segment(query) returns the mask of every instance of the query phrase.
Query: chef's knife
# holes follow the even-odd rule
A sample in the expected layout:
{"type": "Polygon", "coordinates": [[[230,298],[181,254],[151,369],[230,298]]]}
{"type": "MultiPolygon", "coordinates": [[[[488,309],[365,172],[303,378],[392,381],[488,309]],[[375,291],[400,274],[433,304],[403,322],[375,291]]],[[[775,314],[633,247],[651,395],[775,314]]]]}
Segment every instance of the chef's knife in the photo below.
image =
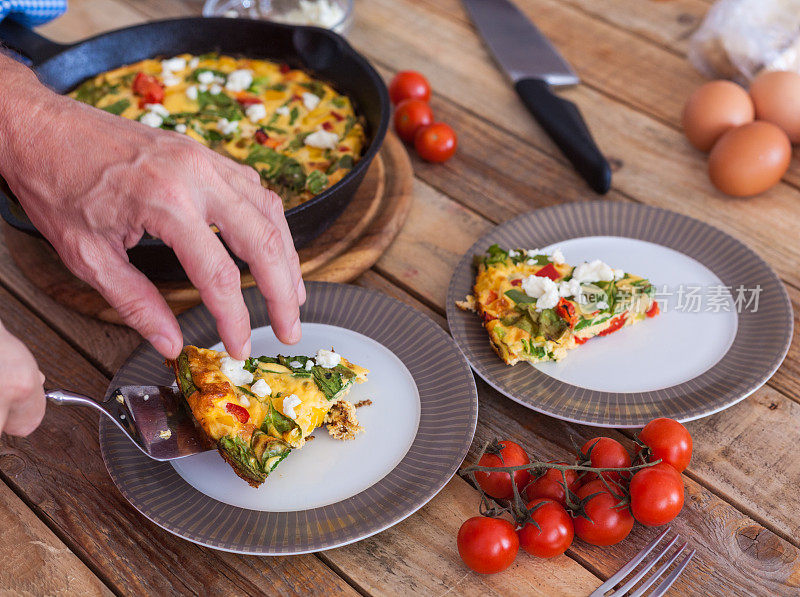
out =
{"type": "Polygon", "coordinates": [[[610,190],[611,172],[609,164],[596,145],[577,107],[571,102],[556,95],[550,87],[579,84],[579,77],[535,25],[509,0],[462,0],[472,20],[497,61],[513,81],[515,89],[527,108],[593,190],[602,194],[610,190]]]}

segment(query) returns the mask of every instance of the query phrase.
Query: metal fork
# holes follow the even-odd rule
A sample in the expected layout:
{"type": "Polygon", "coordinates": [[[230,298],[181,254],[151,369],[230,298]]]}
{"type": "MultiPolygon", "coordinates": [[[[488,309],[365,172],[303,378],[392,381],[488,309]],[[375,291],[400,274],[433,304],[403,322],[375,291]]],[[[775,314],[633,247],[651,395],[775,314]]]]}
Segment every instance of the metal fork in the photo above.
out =
{"type": "MultiPolygon", "coordinates": [[[[617,572],[592,593],[589,597],[603,597],[629,574],[650,552],[654,550],[670,531],[671,527],[669,527],[664,531],[617,572]]],[[[667,553],[678,540],[680,536],[676,535],[648,562],[619,588],[608,594],[608,596],[620,597],[627,594],[667,553]]],[[[688,542],[684,542],[643,584],[630,594],[630,597],[641,597],[667,570],[688,546],[688,542]]],[[[675,568],[652,592],[649,597],[661,597],[678,578],[695,554],[696,550],[692,549],[675,568]]]]}

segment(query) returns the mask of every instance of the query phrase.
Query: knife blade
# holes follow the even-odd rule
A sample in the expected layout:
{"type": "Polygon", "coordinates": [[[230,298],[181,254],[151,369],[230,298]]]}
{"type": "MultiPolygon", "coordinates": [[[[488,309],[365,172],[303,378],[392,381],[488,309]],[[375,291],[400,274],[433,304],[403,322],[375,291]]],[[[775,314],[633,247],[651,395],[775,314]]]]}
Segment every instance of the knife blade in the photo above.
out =
{"type": "Polygon", "coordinates": [[[577,106],[552,92],[551,86],[576,85],[580,80],[574,70],[536,26],[509,0],[462,0],[470,17],[496,60],[513,82],[516,91],[530,112],[592,189],[602,194],[610,190],[611,172],[609,164],[598,148],[577,106]]]}

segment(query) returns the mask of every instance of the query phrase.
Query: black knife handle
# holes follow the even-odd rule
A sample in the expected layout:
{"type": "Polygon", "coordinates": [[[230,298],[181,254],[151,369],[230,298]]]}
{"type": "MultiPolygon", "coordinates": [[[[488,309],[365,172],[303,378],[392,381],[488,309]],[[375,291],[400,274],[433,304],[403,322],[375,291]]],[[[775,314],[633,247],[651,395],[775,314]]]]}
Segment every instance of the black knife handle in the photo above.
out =
{"type": "Polygon", "coordinates": [[[552,92],[549,85],[544,81],[529,78],[520,80],[515,85],[515,89],[527,108],[593,190],[600,194],[607,193],[611,184],[611,170],[609,164],[597,146],[577,107],[571,102],[561,98],[552,92]]]}

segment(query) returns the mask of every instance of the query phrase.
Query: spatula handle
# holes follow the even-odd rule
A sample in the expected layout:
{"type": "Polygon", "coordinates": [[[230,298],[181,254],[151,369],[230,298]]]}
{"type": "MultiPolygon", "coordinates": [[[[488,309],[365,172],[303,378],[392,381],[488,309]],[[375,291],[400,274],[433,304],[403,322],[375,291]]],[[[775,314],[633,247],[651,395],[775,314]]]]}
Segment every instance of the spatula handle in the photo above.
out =
{"type": "Polygon", "coordinates": [[[45,396],[50,403],[60,406],[71,405],[88,406],[102,413],[110,419],[132,441],[141,448],[140,442],[136,439],[137,433],[129,413],[126,407],[112,398],[104,402],[100,402],[88,396],[67,390],[61,389],[55,389],[45,392],[45,396]]]}

